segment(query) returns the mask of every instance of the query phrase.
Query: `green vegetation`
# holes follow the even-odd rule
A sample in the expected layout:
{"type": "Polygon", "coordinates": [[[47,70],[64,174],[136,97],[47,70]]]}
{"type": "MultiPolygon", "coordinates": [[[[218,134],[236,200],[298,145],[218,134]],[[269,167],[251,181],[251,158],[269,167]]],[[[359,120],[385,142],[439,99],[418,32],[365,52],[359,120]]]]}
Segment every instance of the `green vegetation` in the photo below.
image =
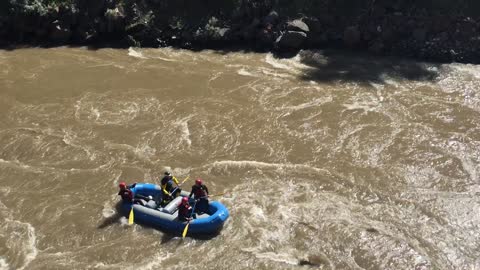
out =
{"type": "Polygon", "coordinates": [[[36,42],[91,44],[104,42],[135,46],[179,46],[188,48],[213,46],[244,45],[262,49],[278,48],[280,37],[290,46],[315,48],[326,46],[365,49],[374,53],[397,54],[444,60],[474,58],[480,62],[480,53],[476,50],[480,45],[477,34],[480,29],[480,0],[250,0],[0,0],[0,41],[25,43],[36,42]],[[311,28],[304,33],[299,33],[299,28],[288,23],[297,19],[301,20],[311,28]]]}

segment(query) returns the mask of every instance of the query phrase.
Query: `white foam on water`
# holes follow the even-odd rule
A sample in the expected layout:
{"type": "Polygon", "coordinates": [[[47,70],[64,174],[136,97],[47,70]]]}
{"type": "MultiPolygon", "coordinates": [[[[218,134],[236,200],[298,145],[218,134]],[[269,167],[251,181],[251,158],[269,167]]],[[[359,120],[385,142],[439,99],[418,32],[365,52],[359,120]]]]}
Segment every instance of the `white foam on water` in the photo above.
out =
{"type": "Polygon", "coordinates": [[[375,83],[373,82],[369,82],[369,84],[377,90],[382,90],[386,87],[382,84],[375,83]]]}
{"type": "Polygon", "coordinates": [[[293,106],[286,106],[278,108],[276,109],[282,111],[286,109],[287,110],[296,111],[306,109],[312,107],[316,107],[321,105],[332,101],[334,97],[330,96],[326,96],[328,97],[323,97],[314,99],[308,102],[293,106]]]}
{"type": "Polygon", "coordinates": [[[97,108],[92,108],[91,110],[94,117],[95,115],[95,120],[98,120],[100,117],[100,113],[98,109],[97,108]]]}
{"type": "Polygon", "coordinates": [[[25,164],[17,160],[9,161],[10,160],[5,160],[0,158],[0,164],[5,164],[3,165],[8,166],[23,169],[34,172],[39,173],[43,171],[27,164],[25,164]]]}
{"type": "Polygon", "coordinates": [[[153,58],[168,62],[177,62],[177,60],[169,58],[157,56],[156,56],[153,58]]]}
{"type": "Polygon", "coordinates": [[[303,164],[298,164],[284,163],[286,164],[278,163],[270,163],[258,161],[242,160],[238,161],[232,160],[225,160],[221,161],[216,161],[211,164],[205,166],[219,167],[224,166],[231,166],[243,168],[247,167],[260,168],[280,170],[285,169],[295,169],[300,170],[300,169],[313,171],[316,172],[328,173],[328,171],[326,170],[303,164]]]}
{"type": "Polygon", "coordinates": [[[87,93],[75,103],[75,118],[80,121],[92,122],[99,125],[123,125],[134,120],[143,110],[148,109],[150,104],[144,104],[148,101],[137,98],[131,98],[126,101],[118,99],[118,102],[116,96],[110,96],[111,94],[102,94],[102,95],[87,93]]]}
{"type": "Polygon", "coordinates": [[[114,67],[120,69],[125,69],[125,66],[119,65],[120,64],[116,64],[113,62],[110,63],[100,64],[88,66],[88,68],[106,67],[114,67]]]}
{"type": "MultiPolygon", "coordinates": [[[[171,257],[173,253],[167,251],[163,253],[158,251],[155,255],[143,258],[146,259],[142,262],[131,264],[130,265],[126,262],[122,262],[111,264],[106,264],[102,262],[98,262],[93,265],[94,269],[124,269],[133,270],[142,269],[149,270],[158,269],[162,269],[165,267],[162,267],[163,262],[171,257]]],[[[172,266],[169,266],[169,270],[173,268],[172,266]]]]}
{"type": "Polygon", "coordinates": [[[138,269],[142,269],[149,270],[158,269],[162,266],[162,262],[170,258],[173,253],[167,252],[165,254],[159,253],[152,259],[153,258],[147,259],[149,260],[139,267],[136,265],[131,267],[130,269],[134,270],[138,269]]]}
{"type": "Polygon", "coordinates": [[[190,138],[190,131],[188,125],[188,121],[189,121],[191,117],[187,117],[176,121],[175,124],[175,125],[179,126],[180,129],[182,133],[181,136],[182,140],[183,140],[189,145],[187,146],[191,146],[192,142],[190,138]]]}
{"type": "Polygon", "coordinates": [[[252,206],[250,209],[250,213],[252,218],[256,219],[258,221],[266,221],[267,219],[263,210],[263,209],[257,206],[252,206]]]}
{"type": "Polygon", "coordinates": [[[377,111],[378,105],[382,103],[377,98],[370,96],[355,96],[351,103],[344,103],[343,105],[346,109],[347,110],[351,111],[352,110],[363,110],[364,112],[368,112],[377,111]]]}
{"type": "Polygon", "coordinates": [[[244,76],[249,76],[256,77],[255,75],[248,71],[244,68],[241,68],[241,69],[237,71],[237,74],[244,76]]]}
{"type": "Polygon", "coordinates": [[[0,270],[10,270],[9,264],[7,262],[4,258],[0,257],[0,270]]]}
{"type": "Polygon", "coordinates": [[[300,73],[303,70],[307,69],[311,69],[311,67],[301,63],[301,57],[300,53],[295,56],[296,57],[290,58],[275,58],[272,53],[268,53],[265,58],[265,62],[269,64],[273,67],[277,69],[281,69],[286,70],[290,72],[296,73],[300,73]]]}
{"type": "Polygon", "coordinates": [[[480,66],[476,65],[468,64],[449,64],[450,68],[451,67],[456,71],[461,73],[465,73],[472,76],[476,79],[480,80],[480,66]]]}
{"type": "Polygon", "coordinates": [[[142,53],[142,52],[137,51],[133,48],[131,46],[128,50],[128,55],[136,58],[143,59],[147,59],[147,57],[145,57],[142,53]]]}
{"type": "Polygon", "coordinates": [[[37,257],[38,253],[38,251],[36,247],[36,240],[35,228],[29,223],[17,221],[12,221],[15,223],[21,226],[27,227],[26,228],[27,237],[24,247],[23,245],[23,250],[25,253],[24,263],[23,263],[22,267],[18,268],[20,270],[27,269],[27,266],[37,257]]]}
{"type": "Polygon", "coordinates": [[[155,156],[156,150],[156,149],[146,144],[143,144],[136,147],[135,146],[134,152],[137,156],[143,159],[148,160],[153,157],[155,156]]]}
{"type": "Polygon", "coordinates": [[[102,215],[104,218],[108,218],[113,216],[117,213],[116,212],[108,203],[109,202],[105,202],[102,210],[102,215]]]}
{"type": "Polygon", "coordinates": [[[276,262],[284,263],[292,265],[298,265],[298,259],[287,253],[263,252],[265,253],[254,253],[255,257],[256,257],[260,259],[265,259],[276,262]]]}
{"type": "Polygon", "coordinates": [[[441,77],[438,84],[443,92],[457,95],[452,98],[457,101],[461,100],[465,106],[480,113],[480,89],[479,85],[480,79],[480,66],[459,64],[449,64],[443,66],[444,72],[441,73],[441,77]]]}
{"type": "Polygon", "coordinates": [[[445,144],[440,144],[440,147],[451,151],[451,154],[455,156],[461,161],[463,169],[467,172],[473,182],[478,181],[480,173],[479,172],[480,152],[477,150],[480,149],[480,142],[475,142],[465,143],[451,137],[445,144]]]}
{"type": "Polygon", "coordinates": [[[272,76],[280,79],[293,78],[294,78],[294,76],[289,74],[276,72],[274,70],[267,68],[260,68],[261,73],[263,73],[265,75],[272,76]]]}
{"type": "Polygon", "coordinates": [[[128,219],[125,217],[123,216],[119,219],[121,226],[130,226],[128,223],[128,219]]]}

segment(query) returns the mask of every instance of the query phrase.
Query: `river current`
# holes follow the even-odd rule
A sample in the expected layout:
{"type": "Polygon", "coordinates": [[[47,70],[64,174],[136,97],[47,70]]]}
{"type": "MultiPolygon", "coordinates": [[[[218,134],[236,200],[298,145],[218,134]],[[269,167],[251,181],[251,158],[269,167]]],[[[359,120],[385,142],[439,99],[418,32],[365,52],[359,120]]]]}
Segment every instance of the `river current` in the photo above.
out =
{"type": "Polygon", "coordinates": [[[480,66],[464,64],[431,64],[395,58],[378,58],[350,53],[325,51],[302,51],[291,58],[278,58],[269,53],[202,51],[198,52],[170,49],[89,49],[64,47],[51,49],[20,49],[0,52],[0,269],[382,269],[453,269],[480,270],[480,66]],[[171,170],[178,179],[202,177],[212,193],[227,193],[216,198],[227,206],[231,215],[220,234],[210,239],[181,238],[141,225],[128,226],[126,218],[116,214],[119,181],[158,183],[165,170],[171,170]]]}

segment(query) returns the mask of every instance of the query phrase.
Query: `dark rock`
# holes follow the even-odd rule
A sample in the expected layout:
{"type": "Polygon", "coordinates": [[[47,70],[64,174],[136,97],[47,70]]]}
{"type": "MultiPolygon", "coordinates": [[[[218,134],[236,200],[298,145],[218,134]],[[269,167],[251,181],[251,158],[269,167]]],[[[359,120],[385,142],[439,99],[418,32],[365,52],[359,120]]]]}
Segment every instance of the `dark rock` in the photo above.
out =
{"type": "Polygon", "coordinates": [[[307,25],[309,30],[310,30],[310,33],[321,33],[322,31],[322,24],[317,18],[311,17],[307,17],[303,19],[303,22],[307,25]]]}
{"type": "Polygon", "coordinates": [[[106,22],[106,30],[108,33],[112,33],[121,32],[124,30],[125,26],[125,15],[117,8],[113,9],[107,9],[104,16],[105,16],[106,22]]]}
{"type": "Polygon", "coordinates": [[[406,24],[406,27],[412,29],[410,28],[415,28],[413,27],[417,26],[418,22],[417,21],[413,19],[409,19],[406,24]]]}
{"type": "Polygon", "coordinates": [[[477,30],[476,27],[475,23],[471,21],[462,21],[457,24],[457,31],[461,34],[458,36],[461,36],[463,38],[468,38],[475,34],[476,30],[477,30]]]}
{"type": "Polygon", "coordinates": [[[71,29],[61,24],[57,21],[52,22],[52,27],[50,33],[50,39],[55,42],[62,43],[63,43],[69,40],[72,34],[71,29]]]}
{"type": "Polygon", "coordinates": [[[343,37],[344,43],[348,46],[353,47],[357,45],[360,41],[361,37],[361,33],[358,28],[357,26],[350,26],[352,27],[347,27],[344,32],[343,37]]]}
{"type": "Polygon", "coordinates": [[[114,0],[106,0],[106,8],[109,9],[115,9],[116,7],[116,2],[118,1],[114,0]]]}
{"type": "Polygon", "coordinates": [[[445,42],[449,39],[449,36],[447,32],[443,32],[441,33],[436,37],[440,40],[438,41],[445,42]]]}
{"type": "Polygon", "coordinates": [[[129,45],[130,46],[135,47],[139,47],[141,46],[140,42],[138,42],[135,38],[130,35],[127,35],[127,42],[129,45]]]}
{"type": "Polygon", "coordinates": [[[328,35],[325,33],[320,33],[316,34],[309,34],[306,42],[307,46],[311,47],[320,46],[326,44],[328,40],[328,35]]]}
{"type": "Polygon", "coordinates": [[[86,8],[89,15],[92,18],[99,16],[99,15],[104,13],[104,11],[107,7],[107,3],[106,0],[86,0],[86,8]]]}
{"type": "Polygon", "coordinates": [[[48,35],[49,31],[48,33],[48,28],[43,27],[39,27],[35,29],[35,34],[37,38],[44,38],[48,35]]]}
{"type": "Polygon", "coordinates": [[[277,24],[279,20],[279,16],[277,12],[276,11],[272,11],[266,16],[265,16],[262,23],[265,25],[275,25],[277,24]]]}
{"type": "Polygon", "coordinates": [[[6,36],[8,32],[9,28],[8,30],[8,23],[2,20],[1,21],[1,16],[0,18],[0,37],[6,36]]]}
{"type": "Polygon", "coordinates": [[[58,14],[58,18],[60,22],[61,20],[62,25],[66,26],[71,27],[76,24],[77,24],[78,17],[78,13],[77,11],[70,8],[64,6],[60,6],[59,9],[58,14]]]}
{"type": "Polygon", "coordinates": [[[426,37],[427,33],[426,29],[415,29],[412,34],[413,38],[417,41],[422,42],[426,40],[426,37]]]}
{"type": "Polygon", "coordinates": [[[330,14],[326,13],[318,16],[318,19],[321,24],[328,26],[334,26],[336,22],[336,20],[334,16],[330,14]]]}
{"type": "Polygon", "coordinates": [[[100,33],[107,33],[107,24],[105,20],[103,19],[105,18],[98,18],[96,21],[95,25],[95,29],[100,33]]]}
{"type": "Polygon", "coordinates": [[[208,37],[215,41],[216,40],[225,40],[228,35],[230,28],[225,27],[221,28],[220,27],[217,27],[209,29],[208,33],[208,37]]]}
{"type": "Polygon", "coordinates": [[[386,12],[385,8],[381,7],[378,7],[378,6],[374,8],[372,15],[374,17],[382,17],[384,16],[386,12]]]}
{"type": "Polygon", "coordinates": [[[396,15],[391,18],[391,20],[392,24],[396,27],[403,27],[404,23],[405,23],[406,17],[401,15],[396,15]]]}
{"type": "Polygon", "coordinates": [[[438,16],[433,18],[432,19],[429,28],[430,29],[435,33],[438,33],[442,32],[447,31],[447,30],[451,24],[450,20],[448,17],[442,16],[438,16]]]}
{"type": "Polygon", "coordinates": [[[391,27],[391,25],[387,25],[389,24],[385,25],[381,34],[381,39],[386,42],[390,42],[394,41],[395,37],[396,37],[395,32],[391,27]]]}
{"type": "Polygon", "coordinates": [[[250,40],[254,38],[260,25],[260,20],[258,19],[254,19],[249,25],[242,30],[242,35],[245,40],[250,40]]]}
{"type": "Polygon", "coordinates": [[[294,20],[287,23],[287,30],[290,31],[294,31],[308,33],[309,31],[309,27],[303,21],[299,20],[294,20]]]}
{"type": "Polygon", "coordinates": [[[239,9],[234,10],[232,14],[232,17],[231,17],[233,21],[242,21],[246,15],[245,12],[245,10],[241,8],[237,8],[239,9]]]}
{"type": "Polygon", "coordinates": [[[126,29],[127,33],[132,34],[139,33],[147,30],[148,29],[148,25],[145,24],[140,22],[134,22],[126,27],[126,29]]]}
{"type": "Polygon", "coordinates": [[[181,39],[185,41],[186,42],[191,42],[195,39],[194,38],[192,31],[188,29],[189,30],[185,30],[181,32],[181,39]]]}
{"type": "Polygon", "coordinates": [[[221,41],[226,40],[229,35],[231,31],[230,27],[225,27],[225,26],[221,20],[220,20],[215,17],[211,17],[204,27],[200,27],[195,33],[196,33],[195,39],[201,41],[207,42],[212,41],[221,41]]]}
{"type": "Polygon", "coordinates": [[[85,16],[85,14],[78,16],[77,24],[76,28],[80,29],[84,31],[86,31],[91,28],[91,25],[92,21],[87,17],[89,16],[85,16]]]}
{"type": "Polygon", "coordinates": [[[86,30],[78,28],[73,31],[73,35],[72,37],[74,41],[78,43],[82,43],[86,41],[89,34],[86,30]]]}
{"type": "Polygon", "coordinates": [[[383,51],[385,46],[381,40],[376,40],[369,46],[368,50],[373,53],[377,54],[381,54],[383,51]]]}
{"type": "Polygon", "coordinates": [[[307,34],[303,32],[297,31],[288,31],[279,36],[275,42],[275,46],[280,50],[285,49],[299,49],[307,38],[307,34]]]}
{"type": "Polygon", "coordinates": [[[273,30],[271,26],[272,25],[267,25],[265,28],[259,31],[258,31],[256,39],[259,44],[264,47],[269,47],[275,42],[276,38],[276,34],[273,30]]]}

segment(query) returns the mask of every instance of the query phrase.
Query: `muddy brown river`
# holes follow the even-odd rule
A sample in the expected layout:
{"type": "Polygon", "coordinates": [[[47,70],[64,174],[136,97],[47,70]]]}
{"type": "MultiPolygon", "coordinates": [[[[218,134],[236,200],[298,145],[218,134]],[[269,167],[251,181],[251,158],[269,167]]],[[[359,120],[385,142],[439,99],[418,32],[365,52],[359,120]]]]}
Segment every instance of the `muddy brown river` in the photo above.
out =
{"type": "Polygon", "coordinates": [[[170,49],[109,49],[65,48],[43,49],[31,48],[0,52],[0,269],[382,269],[453,269],[480,270],[480,66],[461,64],[431,64],[395,58],[379,58],[342,52],[303,51],[291,58],[278,58],[268,53],[202,51],[198,52],[170,49]],[[202,177],[212,193],[227,193],[217,199],[228,207],[231,215],[220,234],[210,239],[182,238],[139,224],[129,226],[126,218],[116,214],[119,181],[158,183],[167,168],[180,179],[202,177]]]}

